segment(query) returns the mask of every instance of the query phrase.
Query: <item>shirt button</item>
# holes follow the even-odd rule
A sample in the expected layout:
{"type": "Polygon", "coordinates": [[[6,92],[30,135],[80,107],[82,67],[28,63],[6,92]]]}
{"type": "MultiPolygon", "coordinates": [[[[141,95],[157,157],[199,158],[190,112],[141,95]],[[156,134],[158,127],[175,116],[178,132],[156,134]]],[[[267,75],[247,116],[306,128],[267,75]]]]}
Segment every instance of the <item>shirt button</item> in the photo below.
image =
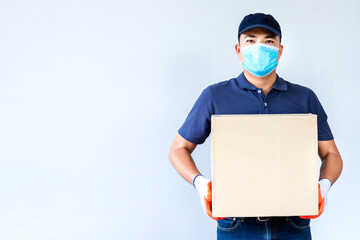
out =
{"type": "Polygon", "coordinates": [[[266,101],[264,104],[265,108],[267,105],[266,101]]]}
{"type": "Polygon", "coordinates": [[[258,90],[258,93],[261,93],[261,90],[258,90]]]}

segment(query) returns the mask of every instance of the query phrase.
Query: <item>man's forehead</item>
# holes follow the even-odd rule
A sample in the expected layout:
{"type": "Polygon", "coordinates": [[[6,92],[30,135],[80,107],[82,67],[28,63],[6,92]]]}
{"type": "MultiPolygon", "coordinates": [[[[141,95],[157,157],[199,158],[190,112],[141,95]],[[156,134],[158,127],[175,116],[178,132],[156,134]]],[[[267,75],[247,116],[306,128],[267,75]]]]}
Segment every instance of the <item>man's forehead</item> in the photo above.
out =
{"type": "Polygon", "coordinates": [[[248,35],[253,35],[260,34],[269,35],[275,37],[276,35],[276,34],[267,29],[263,28],[253,28],[251,29],[246,31],[241,34],[244,36],[244,37],[248,35]]]}

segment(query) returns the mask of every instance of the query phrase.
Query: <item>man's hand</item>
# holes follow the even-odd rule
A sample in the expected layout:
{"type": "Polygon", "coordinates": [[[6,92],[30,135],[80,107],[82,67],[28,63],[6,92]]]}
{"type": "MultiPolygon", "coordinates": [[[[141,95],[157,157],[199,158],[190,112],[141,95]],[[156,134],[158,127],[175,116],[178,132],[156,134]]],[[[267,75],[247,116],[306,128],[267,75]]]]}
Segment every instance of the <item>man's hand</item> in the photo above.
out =
{"type": "Polygon", "coordinates": [[[330,189],[331,185],[331,183],[329,179],[325,178],[323,179],[321,179],[318,184],[319,200],[319,205],[318,214],[316,215],[304,216],[300,216],[300,218],[307,219],[312,218],[310,219],[314,219],[318,217],[323,213],[325,208],[327,204],[327,194],[330,189]]]}
{"type": "Polygon", "coordinates": [[[226,219],[222,217],[213,217],[212,214],[212,194],[211,181],[205,178],[201,175],[195,178],[194,183],[195,188],[198,190],[201,203],[203,209],[208,216],[217,221],[217,220],[222,219],[226,219]]]}

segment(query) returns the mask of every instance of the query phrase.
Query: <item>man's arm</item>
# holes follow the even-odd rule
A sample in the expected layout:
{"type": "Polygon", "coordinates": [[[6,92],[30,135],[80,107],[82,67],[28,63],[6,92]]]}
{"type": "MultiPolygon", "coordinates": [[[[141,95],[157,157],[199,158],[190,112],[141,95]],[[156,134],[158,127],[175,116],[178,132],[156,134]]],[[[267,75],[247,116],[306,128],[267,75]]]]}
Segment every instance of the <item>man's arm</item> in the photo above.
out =
{"type": "Polygon", "coordinates": [[[333,185],[340,175],[343,167],[343,162],[341,157],[334,140],[330,140],[328,141],[318,141],[318,153],[322,161],[321,167],[320,170],[320,179],[324,178],[328,178],[331,182],[331,185],[333,185]]]}
{"type": "Polygon", "coordinates": [[[196,148],[197,144],[192,143],[183,138],[180,134],[178,134],[173,142],[169,152],[169,159],[171,163],[178,172],[186,181],[192,185],[194,177],[200,173],[195,164],[191,155],[191,154],[195,148],[196,148]]]}

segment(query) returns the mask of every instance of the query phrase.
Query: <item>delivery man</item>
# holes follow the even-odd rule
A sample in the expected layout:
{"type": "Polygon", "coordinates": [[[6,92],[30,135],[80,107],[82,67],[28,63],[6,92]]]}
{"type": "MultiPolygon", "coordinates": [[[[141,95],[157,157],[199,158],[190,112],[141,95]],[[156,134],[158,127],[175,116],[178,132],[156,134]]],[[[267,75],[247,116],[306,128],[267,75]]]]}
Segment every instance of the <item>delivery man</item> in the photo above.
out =
{"type": "Polygon", "coordinates": [[[243,66],[243,71],[238,77],[212,84],[204,89],[195,103],[182,126],[181,126],[169,152],[169,158],[171,163],[181,176],[198,190],[202,207],[207,214],[217,221],[217,239],[311,239],[310,224],[310,219],[321,215],[326,205],[327,193],[338,178],[342,170],[343,163],[327,120],[327,116],[316,94],[309,88],[285,80],[277,75],[276,68],[283,51],[281,40],[282,35],[279,23],[270,14],[256,13],[245,16],[238,28],[238,41],[235,45],[235,51],[243,66]],[[211,207],[211,181],[201,175],[196,166],[191,155],[198,144],[202,144],[211,132],[211,114],[283,114],[286,113],[310,113],[317,114],[318,134],[318,152],[322,162],[320,170],[319,187],[319,212],[316,216],[262,217],[237,217],[217,218],[212,216],[211,207]]]}

